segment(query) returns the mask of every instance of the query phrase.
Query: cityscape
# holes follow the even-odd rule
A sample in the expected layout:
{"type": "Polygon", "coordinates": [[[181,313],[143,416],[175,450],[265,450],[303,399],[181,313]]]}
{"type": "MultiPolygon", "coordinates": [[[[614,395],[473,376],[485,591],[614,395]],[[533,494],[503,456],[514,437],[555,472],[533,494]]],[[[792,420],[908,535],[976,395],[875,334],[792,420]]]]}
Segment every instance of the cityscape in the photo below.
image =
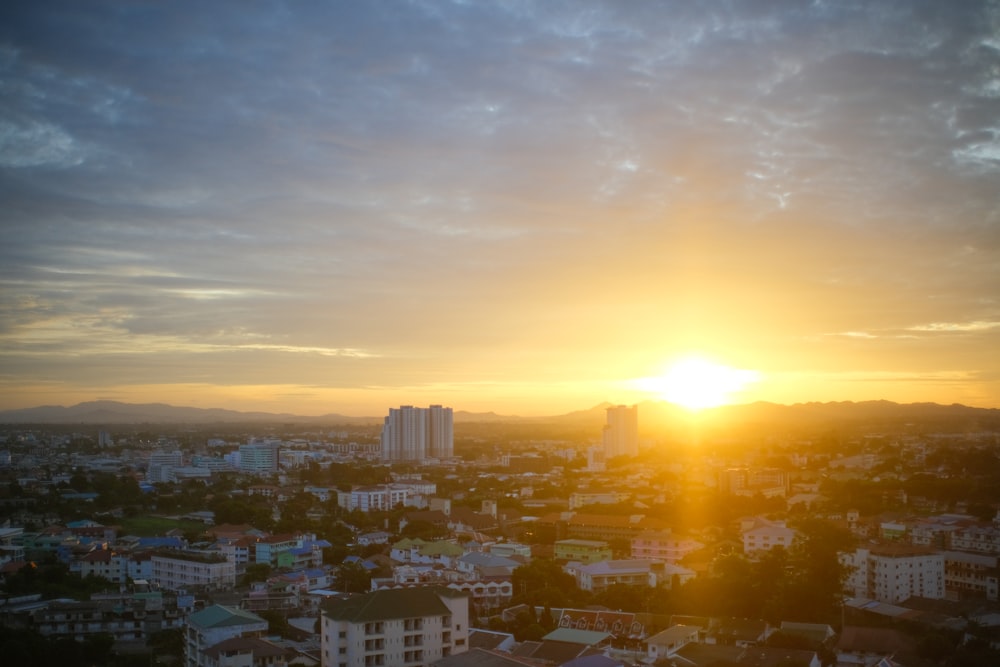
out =
{"type": "Polygon", "coordinates": [[[1000,7],[998,0],[643,0],[386,0],[371,2],[53,0],[0,4],[0,663],[32,667],[992,667],[1000,662],[1000,7]]]}
{"type": "Polygon", "coordinates": [[[708,415],[665,404],[609,405],[543,420],[459,415],[448,405],[390,407],[384,419],[320,425],[303,418],[274,422],[88,424],[80,422],[6,423],[0,461],[2,629],[7,655],[25,664],[319,665],[870,665],[994,664],[1000,648],[1000,410],[880,402],[799,406],[732,406],[708,415]]]}

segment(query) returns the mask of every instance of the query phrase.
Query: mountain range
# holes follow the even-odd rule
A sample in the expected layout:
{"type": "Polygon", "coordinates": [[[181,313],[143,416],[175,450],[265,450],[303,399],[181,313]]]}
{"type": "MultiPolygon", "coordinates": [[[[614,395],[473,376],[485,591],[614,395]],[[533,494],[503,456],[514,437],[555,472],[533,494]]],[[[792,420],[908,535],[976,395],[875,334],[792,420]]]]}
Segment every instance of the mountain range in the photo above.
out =
{"type": "MultiPolygon", "coordinates": [[[[649,401],[639,405],[640,420],[646,425],[699,421],[734,424],[764,424],[773,423],[796,424],[831,422],[905,423],[909,422],[974,423],[982,430],[1000,430],[1000,409],[971,407],[958,404],[915,403],[903,404],[886,401],[807,403],[788,405],[761,402],[712,408],[696,413],[663,401],[649,401]]],[[[137,404],[104,400],[80,403],[69,407],[49,406],[0,411],[0,424],[184,424],[263,423],[372,425],[382,423],[382,416],[351,416],[333,413],[317,416],[305,416],[286,413],[244,412],[215,408],[210,409],[174,406],[160,403],[137,404]]],[[[608,402],[584,410],[546,417],[528,417],[455,411],[455,423],[544,423],[589,425],[603,423],[608,402]]]]}

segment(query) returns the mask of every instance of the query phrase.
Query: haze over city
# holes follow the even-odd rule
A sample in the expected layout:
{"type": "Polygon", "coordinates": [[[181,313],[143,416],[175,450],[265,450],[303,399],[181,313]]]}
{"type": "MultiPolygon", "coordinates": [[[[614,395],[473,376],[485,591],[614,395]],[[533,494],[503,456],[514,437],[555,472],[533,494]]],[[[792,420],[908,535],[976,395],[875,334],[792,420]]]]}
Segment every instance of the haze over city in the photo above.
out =
{"type": "Polygon", "coordinates": [[[995,2],[295,3],[6,3],[0,19],[0,410],[103,399],[306,414],[382,414],[389,405],[447,404],[459,410],[548,415],[598,404],[664,399],[696,407],[730,402],[880,400],[1000,405],[1000,7],[995,2]]]}

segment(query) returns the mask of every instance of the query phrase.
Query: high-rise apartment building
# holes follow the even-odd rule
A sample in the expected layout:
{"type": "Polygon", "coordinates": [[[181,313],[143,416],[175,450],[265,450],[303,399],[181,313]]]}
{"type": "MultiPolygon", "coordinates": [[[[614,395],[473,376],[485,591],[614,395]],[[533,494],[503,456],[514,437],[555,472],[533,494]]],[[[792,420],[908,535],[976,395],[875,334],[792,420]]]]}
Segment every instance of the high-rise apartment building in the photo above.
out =
{"type": "Polygon", "coordinates": [[[433,405],[428,408],[418,408],[411,406],[390,409],[389,414],[385,419],[381,436],[382,459],[390,461],[419,461],[429,458],[449,458],[453,456],[453,408],[446,408],[439,405],[433,405]]]}
{"type": "Polygon", "coordinates": [[[607,423],[604,428],[602,440],[606,459],[621,456],[636,456],[638,452],[638,406],[630,406],[620,405],[613,407],[607,408],[607,423]]]}
{"type": "Polygon", "coordinates": [[[269,440],[267,441],[253,441],[239,447],[239,470],[254,474],[266,474],[278,471],[279,453],[280,442],[269,440]]]}

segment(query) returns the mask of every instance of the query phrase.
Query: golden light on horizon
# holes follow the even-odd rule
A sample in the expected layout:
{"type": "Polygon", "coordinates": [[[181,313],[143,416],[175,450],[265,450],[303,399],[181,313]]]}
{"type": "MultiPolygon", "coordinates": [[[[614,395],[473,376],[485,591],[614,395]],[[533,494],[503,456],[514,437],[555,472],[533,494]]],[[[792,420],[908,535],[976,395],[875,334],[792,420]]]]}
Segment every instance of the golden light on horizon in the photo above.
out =
{"type": "Polygon", "coordinates": [[[702,357],[693,355],[679,358],[669,366],[661,376],[641,379],[638,384],[641,389],[656,394],[662,399],[693,411],[730,404],[736,395],[743,391],[747,386],[760,380],[761,374],[757,371],[734,368],[702,357]]]}

